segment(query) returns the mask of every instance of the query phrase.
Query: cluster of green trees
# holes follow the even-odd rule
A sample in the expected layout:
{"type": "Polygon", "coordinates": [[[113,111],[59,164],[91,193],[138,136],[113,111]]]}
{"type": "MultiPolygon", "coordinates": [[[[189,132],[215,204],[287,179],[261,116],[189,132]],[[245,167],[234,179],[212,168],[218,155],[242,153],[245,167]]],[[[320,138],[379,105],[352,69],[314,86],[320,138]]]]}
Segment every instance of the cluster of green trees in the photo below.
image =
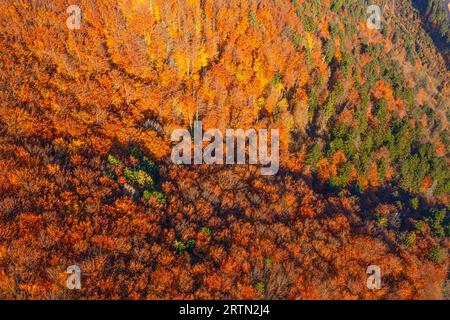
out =
{"type": "Polygon", "coordinates": [[[449,7],[450,3],[448,0],[413,0],[414,4],[419,10],[421,14],[423,22],[428,32],[434,40],[434,42],[443,54],[443,56],[446,60],[448,67],[449,61],[448,55],[450,52],[450,30],[449,25],[450,11],[449,7]]]}
{"type": "Polygon", "coordinates": [[[129,155],[135,160],[136,164],[125,165],[115,156],[109,153],[107,160],[112,169],[117,169],[115,170],[109,170],[105,171],[105,175],[113,180],[117,180],[118,174],[123,176],[132,187],[125,186],[125,190],[134,195],[138,190],[144,200],[148,200],[151,198],[155,198],[157,202],[161,203],[165,202],[165,195],[161,192],[158,184],[159,178],[159,171],[156,165],[136,147],[132,146],[129,151],[129,155]]]}

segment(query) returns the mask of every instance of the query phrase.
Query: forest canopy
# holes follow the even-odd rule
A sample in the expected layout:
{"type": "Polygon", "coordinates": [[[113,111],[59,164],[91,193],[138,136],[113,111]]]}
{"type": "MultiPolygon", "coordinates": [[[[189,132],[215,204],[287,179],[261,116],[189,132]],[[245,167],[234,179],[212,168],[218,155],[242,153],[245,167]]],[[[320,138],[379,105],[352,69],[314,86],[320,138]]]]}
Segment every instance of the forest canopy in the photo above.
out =
{"type": "Polygon", "coordinates": [[[328,0],[240,0],[74,0],[72,4],[80,9],[80,28],[67,28],[74,14],[66,0],[8,0],[0,2],[0,299],[442,299],[447,297],[450,174],[449,167],[449,72],[445,54],[448,50],[448,21],[442,1],[428,0],[423,8],[411,0],[378,0],[382,13],[381,30],[367,28],[368,8],[372,1],[328,0]],[[171,162],[171,134],[176,128],[191,131],[197,119],[207,129],[278,129],[280,134],[280,167],[275,176],[263,176],[255,165],[182,165],[171,162]],[[380,290],[368,290],[366,269],[373,264],[381,267],[383,280],[380,290]],[[83,274],[81,290],[66,289],[67,267],[77,265],[83,274]],[[433,32],[440,33],[440,45],[433,32]]]}

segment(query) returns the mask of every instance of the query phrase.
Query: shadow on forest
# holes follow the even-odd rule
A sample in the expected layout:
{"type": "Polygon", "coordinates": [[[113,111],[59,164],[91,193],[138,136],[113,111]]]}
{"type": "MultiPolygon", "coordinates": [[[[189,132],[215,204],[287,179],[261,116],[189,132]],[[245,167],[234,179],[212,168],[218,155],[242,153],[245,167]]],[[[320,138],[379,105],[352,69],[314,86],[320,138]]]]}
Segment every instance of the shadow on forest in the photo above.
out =
{"type": "MultiPolygon", "coordinates": [[[[405,191],[394,185],[386,185],[375,188],[368,188],[361,192],[349,187],[345,189],[334,189],[329,185],[319,181],[316,177],[299,172],[291,172],[281,168],[277,176],[260,179],[276,187],[277,194],[292,193],[292,185],[285,188],[284,182],[290,179],[298,189],[309,187],[317,196],[317,201],[324,201],[326,206],[324,214],[316,219],[331,217],[336,214],[335,209],[329,200],[336,201],[336,198],[353,198],[360,211],[351,211],[344,209],[340,212],[349,215],[356,214],[362,219],[352,228],[354,233],[364,235],[366,222],[376,221],[375,212],[380,204],[391,205],[396,211],[388,217],[387,225],[375,232],[387,242],[393,251],[399,246],[388,237],[385,231],[394,230],[399,233],[416,230],[413,222],[428,219],[431,209],[442,209],[431,202],[422,195],[405,191]]],[[[252,207],[255,211],[264,210],[278,204],[271,199],[270,194],[254,187],[253,181],[261,177],[249,175],[235,176],[233,180],[230,169],[219,166],[210,166],[206,168],[186,168],[187,171],[195,171],[200,174],[197,180],[192,181],[192,190],[182,190],[179,185],[177,191],[183,202],[193,206],[196,212],[201,212],[200,203],[210,203],[215,216],[226,221],[230,218],[252,223],[258,221],[264,224],[278,222],[288,225],[292,224],[292,217],[280,215],[268,217],[263,216],[256,218],[246,215],[246,207],[252,207]],[[212,190],[205,190],[206,185],[212,185],[221,190],[214,196],[212,190]],[[223,205],[226,198],[236,199],[232,204],[223,205]],[[230,174],[229,179],[221,183],[226,175],[230,174]],[[211,183],[211,179],[216,182],[211,183]]],[[[194,218],[200,222],[202,217],[194,218]]],[[[301,194],[297,201],[301,199],[301,194]]]]}
{"type": "MultiPolygon", "coordinates": [[[[428,34],[431,38],[434,44],[439,52],[443,57],[446,63],[447,70],[450,70],[450,50],[449,45],[445,38],[440,35],[438,31],[431,28],[428,22],[427,24],[426,17],[427,3],[423,0],[413,0],[412,3],[415,8],[419,11],[420,15],[421,23],[424,29],[428,34]]],[[[449,0],[443,0],[446,2],[445,5],[448,5],[450,2],[449,0]]]]}

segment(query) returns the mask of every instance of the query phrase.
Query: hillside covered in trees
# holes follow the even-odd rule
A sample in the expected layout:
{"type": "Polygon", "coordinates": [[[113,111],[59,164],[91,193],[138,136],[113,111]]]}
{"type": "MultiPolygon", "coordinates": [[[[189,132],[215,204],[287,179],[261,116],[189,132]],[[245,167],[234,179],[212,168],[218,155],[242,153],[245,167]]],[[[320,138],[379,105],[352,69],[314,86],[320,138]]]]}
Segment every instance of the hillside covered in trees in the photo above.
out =
{"type": "Polygon", "coordinates": [[[418,8],[422,18],[422,23],[431,36],[438,48],[441,52],[447,63],[448,67],[450,63],[449,57],[450,51],[450,28],[449,24],[450,12],[450,0],[426,0],[428,1],[415,0],[414,5],[418,8]]]}
{"type": "Polygon", "coordinates": [[[91,0],[1,0],[0,5],[0,299],[442,299],[448,297],[447,272],[450,228],[449,113],[450,99],[449,72],[445,54],[448,50],[448,17],[441,1],[383,0],[372,1],[326,0],[91,0]],[[195,119],[201,120],[204,129],[251,128],[280,130],[280,169],[275,176],[263,176],[255,165],[179,165],[171,162],[171,133],[180,127],[191,131],[195,119]],[[66,289],[67,266],[78,265],[82,273],[81,290],[66,289]],[[382,286],[377,290],[368,290],[366,268],[371,265],[381,266],[382,286]],[[382,9],[381,29],[369,29],[367,8],[374,3],[382,9]],[[73,4],[81,9],[80,29],[68,29],[68,7],[73,4]]]}

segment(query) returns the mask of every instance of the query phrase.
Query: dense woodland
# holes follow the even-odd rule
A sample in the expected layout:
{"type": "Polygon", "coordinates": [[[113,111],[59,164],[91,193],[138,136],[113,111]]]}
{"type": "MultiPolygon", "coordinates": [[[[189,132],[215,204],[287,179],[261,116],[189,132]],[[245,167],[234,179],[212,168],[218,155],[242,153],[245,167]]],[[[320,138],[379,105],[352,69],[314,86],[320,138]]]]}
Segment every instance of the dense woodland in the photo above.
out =
{"type": "Polygon", "coordinates": [[[442,52],[444,59],[445,57],[448,67],[450,64],[450,27],[449,23],[450,13],[450,0],[429,0],[425,1],[421,0],[414,0],[413,3],[419,10],[422,17],[422,23],[431,36],[438,48],[442,52]]]}
{"type": "Polygon", "coordinates": [[[87,0],[1,0],[0,5],[0,298],[7,299],[354,299],[440,299],[448,297],[447,277],[450,224],[448,209],[450,187],[448,122],[450,101],[449,73],[442,50],[435,44],[429,24],[448,35],[448,23],[433,5],[420,9],[410,0],[376,0],[383,13],[382,30],[367,29],[367,8],[373,1],[327,0],[87,0]],[[280,130],[280,170],[276,176],[261,176],[257,165],[176,165],[170,161],[172,130],[179,128],[191,129],[194,119],[202,120],[204,128],[276,128],[280,130]],[[379,264],[382,272],[382,289],[368,291],[366,267],[379,264]],[[78,265],[82,271],[82,290],[66,289],[67,266],[78,265]],[[81,30],[69,30],[66,25],[68,5],[77,4],[82,10],[81,30]]]}

